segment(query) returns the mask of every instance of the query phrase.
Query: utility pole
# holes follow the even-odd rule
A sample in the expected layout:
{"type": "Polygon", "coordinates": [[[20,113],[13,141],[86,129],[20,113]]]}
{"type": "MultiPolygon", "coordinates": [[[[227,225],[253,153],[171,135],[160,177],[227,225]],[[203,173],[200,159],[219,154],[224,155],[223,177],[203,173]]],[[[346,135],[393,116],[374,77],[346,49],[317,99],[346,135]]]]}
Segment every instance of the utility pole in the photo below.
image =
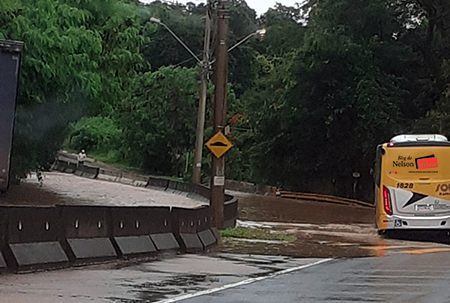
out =
{"type": "Polygon", "coordinates": [[[204,46],[201,70],[201,74],[200,93],[198,115],[197,120],[196,141],[195,143],[194,160],[192,182],[197,184],[201,183],[201,175],[202,159],[203,145],[204,133],[205,117],[206,105],[207,89],[209,80],[210,52],[211,17],[212,7],[212,0],[208,0],[205,22],[204,46]]]}
{"type": "MultiPolygon", "coordinates": [[[[218,16],[217,27],[217,36],[215,50],[215,56],[216,56],[214,72],[215,87],[214,98],[214,134],[224,130],[226,125],[227,101],[228,65],[228,48],[227,44],[228,34],[229,12],[229,4],[228,0],[217,0],[217,11],[218,16]]],[[[211,188],[211,198],[210,203],[213,213],[213,226],[219,228],[223,228],[224,218],[224,202],[225,168],[225,160],[224,156],[219,158],[212,156],[211,188]]]]}

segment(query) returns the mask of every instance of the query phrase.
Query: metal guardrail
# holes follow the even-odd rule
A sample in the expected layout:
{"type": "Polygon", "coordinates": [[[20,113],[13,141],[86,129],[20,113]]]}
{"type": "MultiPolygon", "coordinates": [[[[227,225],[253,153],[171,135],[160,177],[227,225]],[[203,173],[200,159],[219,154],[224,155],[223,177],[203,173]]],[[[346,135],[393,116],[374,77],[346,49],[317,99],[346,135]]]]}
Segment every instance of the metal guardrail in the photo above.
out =
{"type": "Polygon", "coordinates": [[[344,198],[328,195],[309,193],[301,193],[286,191],[278,190],[273,194],[278,197],[293,199],[310,201],[339,204],[343,205],[358,206],[374,208],[374,205],[370,203],[362,201],[352,199],[344,198]]]}

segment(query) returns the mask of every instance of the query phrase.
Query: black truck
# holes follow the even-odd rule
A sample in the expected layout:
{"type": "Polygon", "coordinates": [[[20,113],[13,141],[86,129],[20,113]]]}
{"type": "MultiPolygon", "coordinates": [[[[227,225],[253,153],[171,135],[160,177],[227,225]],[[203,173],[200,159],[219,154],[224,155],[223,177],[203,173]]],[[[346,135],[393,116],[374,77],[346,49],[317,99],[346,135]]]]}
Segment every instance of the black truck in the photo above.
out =
{"type": "Polygon", "coordinates": [[[0,194],[4,192],[8,189],[10,176],[10,163],[15,114],[19,72],[21,54],[23,49],[23,42],[0,40],[0,194]]]}

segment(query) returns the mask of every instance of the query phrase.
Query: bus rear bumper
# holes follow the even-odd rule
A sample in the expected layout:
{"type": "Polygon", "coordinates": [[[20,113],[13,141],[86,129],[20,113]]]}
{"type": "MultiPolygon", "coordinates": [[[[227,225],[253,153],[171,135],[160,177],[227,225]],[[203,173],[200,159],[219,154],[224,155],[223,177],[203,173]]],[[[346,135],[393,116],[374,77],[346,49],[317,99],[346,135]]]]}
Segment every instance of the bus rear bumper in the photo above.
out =
{"type": "Polygon", "coordinates": [[[387,216],[381,220],[385,223],[378,229],[383,230],[403,230],[426,229],[444,229],[450,230],[450,215],[443,216],[427,217],[405,216],[397,216],[387,216]]]}

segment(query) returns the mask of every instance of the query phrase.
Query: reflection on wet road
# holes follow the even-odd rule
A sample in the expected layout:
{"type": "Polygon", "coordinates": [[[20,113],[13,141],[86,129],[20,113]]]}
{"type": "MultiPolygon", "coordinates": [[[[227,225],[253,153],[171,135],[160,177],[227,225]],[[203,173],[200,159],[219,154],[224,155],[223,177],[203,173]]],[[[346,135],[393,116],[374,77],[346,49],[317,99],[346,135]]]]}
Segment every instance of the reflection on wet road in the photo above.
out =
{"type": "Polygon", "coordinates": [[[356,257],[366,257],[375,256],[380,257],[392,254],[403,253],[419,253],[450,250],[449,241],[450,239],[446,232],[413,232],[398,234],[393,234],[389,237],[380,237],[372,224],[317,224],[274,222],[238,221],[237,225],[243,227],[265,229],[284,233],[295,236],[296,240],[292,242],[254,241],[228,238],[222,239],[218,249],[223,252],[236,253],[257,254],[261,253],[270,254],[279,254],[297,257],[343,258],[356,257]]]}
{"type": "Polygon", "coordinates": [[[73,268],[56,271],[0,276],[0,303],[7,303],[11,302],[18,303],[89,302],[142,303],[155,302],[169,298],[175,298],[185,294],[212,289],[235,283],[239,283],[244,280],[268,276],[277,272],[310,264],[318,261],[318,259],[298,259],[281,256],[267,256],[257,255],[251,256],[227,254],[221,254],[216,256],[184,255],[151,262],[118,264],[112,263],[80,268],[73,268]]]}
{"type": "Polygon", "coordinates": [[[208,295],[181,301],[187,303],[200,303],[213,302],[217,303],[232,302],[264,303],[275,302],[328,302],[332,303],[343,302],[406,302],[410,303],[429,302],[449,302],[449,294],[448,287],[450,280],[450,254],[444,252],[415,255],[401,254],[396,254],[380,258],[370,258],[340,259],[255,283],[238,287],[208,295]]]}

